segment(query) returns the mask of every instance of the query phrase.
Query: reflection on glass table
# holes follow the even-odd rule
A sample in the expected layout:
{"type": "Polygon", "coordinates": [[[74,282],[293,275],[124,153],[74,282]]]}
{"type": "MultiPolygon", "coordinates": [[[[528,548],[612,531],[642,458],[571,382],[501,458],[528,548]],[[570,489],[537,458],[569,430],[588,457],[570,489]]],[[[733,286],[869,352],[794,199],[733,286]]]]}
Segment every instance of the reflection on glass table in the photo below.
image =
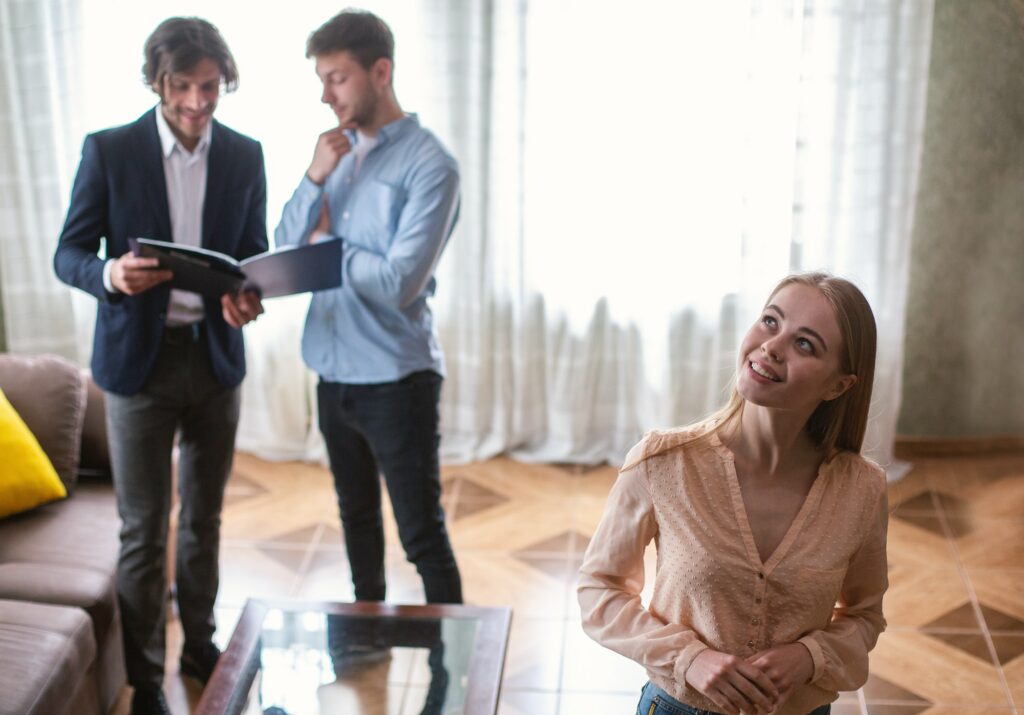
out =
{"type": "Polygon", "coordinates": [[[368,603],[342,604],[249,601],[196,713],[220,712],[249,715],[319,715],[331,712],[373,715],[474,715],[495,711],[508,632],[510,610],[459,606],[394,606],[368,603]]]}

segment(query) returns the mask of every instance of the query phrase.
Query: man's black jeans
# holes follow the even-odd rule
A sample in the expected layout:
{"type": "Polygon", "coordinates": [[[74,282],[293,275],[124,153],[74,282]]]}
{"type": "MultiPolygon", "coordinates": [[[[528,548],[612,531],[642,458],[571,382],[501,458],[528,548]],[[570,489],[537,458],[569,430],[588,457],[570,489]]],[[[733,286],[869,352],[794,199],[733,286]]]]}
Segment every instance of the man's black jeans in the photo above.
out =
{"type": "Polygon", "coordinates": [[[442,377],[433,371],[419,371],[396,382],[361,385],[321,381],[318,385],[319,426],[325,441],[336,488],[347,551],[357,600],[383,601],[385,597],[384,536],[382,521],[380,473],[384,476],[398,528],[399,535],[408,560],[415,565],[423,581],[427,603],[462,603],[461,580],[444,522],[439,465],[439,403],[442,377]]]}

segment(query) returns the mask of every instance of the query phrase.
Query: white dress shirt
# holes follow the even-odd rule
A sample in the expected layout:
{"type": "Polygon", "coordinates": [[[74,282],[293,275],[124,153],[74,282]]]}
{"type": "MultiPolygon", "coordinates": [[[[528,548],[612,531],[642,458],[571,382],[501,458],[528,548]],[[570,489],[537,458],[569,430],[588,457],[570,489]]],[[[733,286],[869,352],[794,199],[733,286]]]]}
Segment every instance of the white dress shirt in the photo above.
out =
{"type": "MultiPolygon", "coordinates": [[[[190,152],[177,140],[158,106],[156,120],[161,146],[171,229],[173,242],[189,246],[200,247],[202,237],[202,219],[207,180],[209,148],[213,124],[208,124],[194,151],[190,152]]],[[[201,296],[195,293],[176,290],[171,290],[166,324],[170,326],[186,325],[200,321],[204,316],[204,308],[201,296]]],[[[104,268],[104,286],[110,292],[117,292],[110,279],[112,261],[108,261],[104,268]]]]}

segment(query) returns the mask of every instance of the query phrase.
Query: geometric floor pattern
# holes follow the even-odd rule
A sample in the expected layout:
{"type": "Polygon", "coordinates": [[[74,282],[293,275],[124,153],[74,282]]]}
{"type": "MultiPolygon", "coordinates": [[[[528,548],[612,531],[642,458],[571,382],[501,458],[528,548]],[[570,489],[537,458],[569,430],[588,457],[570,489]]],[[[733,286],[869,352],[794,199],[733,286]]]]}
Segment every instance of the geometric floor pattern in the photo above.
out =
{"type": "MultiPolygon", "coordinates": [[[[881,715],[1024,714],[1024,453],[985,456],[918,459],[909,475],[890,487],[889,555],[891,584],[883,606],[889,625],[871,656],[869,681],[857,692],[843,694],[832,710],[837,715],[881,715]]],[[[578,567],[617,471],[610,466],[586,471],[554,465],[526,465],[501,458],[443,469],[444,505],[469,604],[513,606],[513,621],[502,691],[500,715],[564,715],[635,712],[639,689],[647,679],[639,666],[594,644],[581,631],[573,586],[578,567]]],[[[352,594],[332,483],[328,471],[319,465],[267,462],[239,453],[228,487],[223,521],[218,641],[225,643],[248,595],[350,601],[352,594]]],[[[422,588],[415,570],[405,562],[391,518],[386,521],[388,601],[422,603],[422,588]]],[[[199,695],[177,675],[176,658],[169,658],[166,686],[174,713],[186,714],[199,695]]],[[[179,647],[176,621],[169,625],[169,651],[179,647]]],[[[653,548],[648,553],[649,574],[654,565],[653,548]]]]}

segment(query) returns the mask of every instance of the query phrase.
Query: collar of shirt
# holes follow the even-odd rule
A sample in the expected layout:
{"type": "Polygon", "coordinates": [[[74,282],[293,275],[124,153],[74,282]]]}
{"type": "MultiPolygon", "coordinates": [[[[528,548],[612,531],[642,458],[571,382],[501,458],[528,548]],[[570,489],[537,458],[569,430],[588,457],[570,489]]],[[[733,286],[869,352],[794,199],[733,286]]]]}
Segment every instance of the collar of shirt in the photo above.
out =
{"type": "Polygon", "coordinates": [[[360,151],[365,152],[374,148],[381,139],[380,134],[376,136],[371,136],[356,129],[355,132],[355,141],[352,142],[353,149],[356,151],[360,151]]]}
{"type": "Polygon", "coordinates": [[[359,154],[366,154],[382,140],[380,135],[374,136],[370,136],[363,133],[357,129],[354,136],[353,147],[353,151],[359,154]]]}
{"type": "Polygon", "coordinates": [[[382,126],[375,138],[368,137],[357,130],[344,130],[354,148],[363,140],[375,141],[375,145],[395,140],[404,134],[419,126],[418,115],[414,113],[407,113],[404,117],[382,126]]]}
{"type": "Polygon", "coordinates": [[[163,114],[161,105],[157,105],[155,113],[158,132],[161,143],[162,154],[165,159],[170,157],[176,146],[185,157],[199,156],[207,150],[212,138],[212,119],[207,125],[194,151],[190,152],[182,145],[172,131],[163,114]]]}

